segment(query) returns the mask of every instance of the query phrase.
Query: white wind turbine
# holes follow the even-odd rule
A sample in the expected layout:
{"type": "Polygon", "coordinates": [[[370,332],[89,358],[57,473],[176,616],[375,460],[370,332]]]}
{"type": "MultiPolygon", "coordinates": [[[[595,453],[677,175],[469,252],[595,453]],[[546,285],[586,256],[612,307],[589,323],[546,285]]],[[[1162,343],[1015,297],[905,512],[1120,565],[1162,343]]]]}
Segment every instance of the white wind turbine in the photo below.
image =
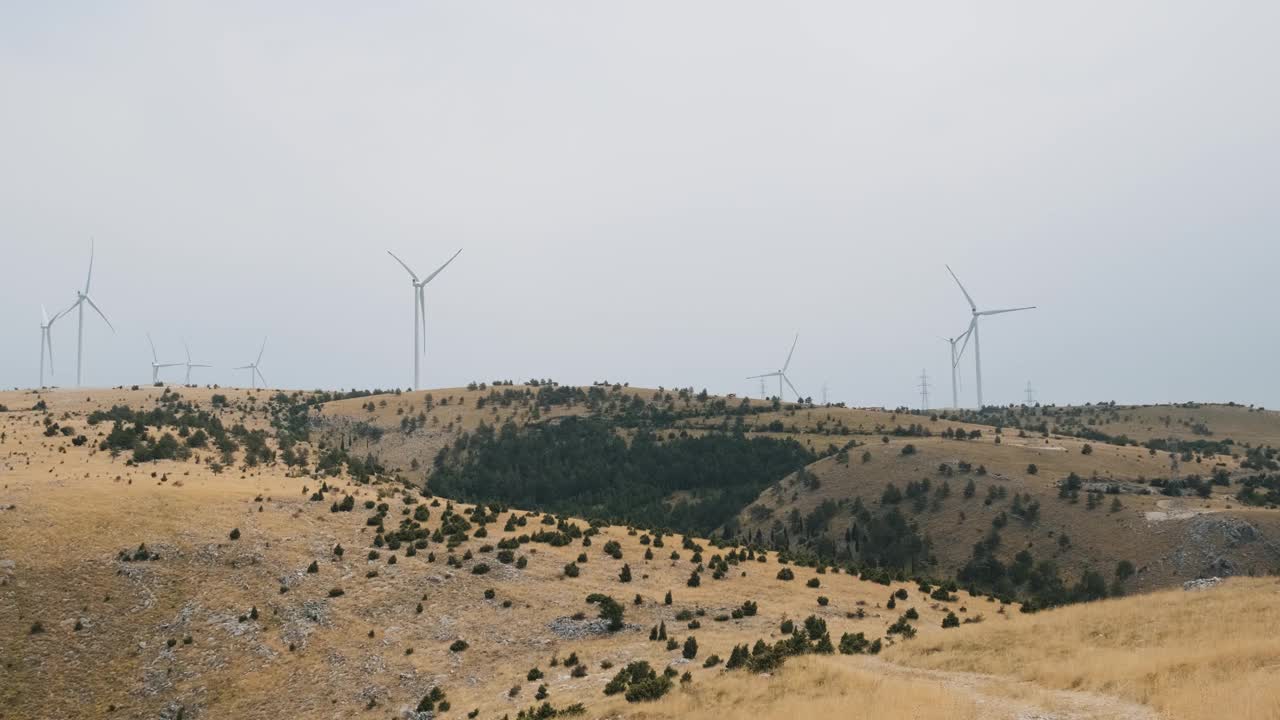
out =
{"type": "Polygon", "coordinates": [[[249,370],[251,379],[251,388],[256,388],[256,380],[260,378],[266,386],[265,377],[260,373],[259,365],[265,348],[266,340],[265,336],[262,346],[256,360],[247,365],[233,368],[237,370],[249,370]]]}
{"type": "Polygon", "coordinates": [[[388,249],[387,253],[392,257],[411,275],[414,292],[414,341],[413,352],[414,368],[413,389],[419,389],[420,363],[420,357],[425,355],[425,286],[450,264],[463,250],[459,249],[451,258],[424,279],[420,281],[412,269],[402,260],[388,249]]]}
{"type": "Polygon", "coordinates": [[[959,383],[957,372],[958,368],[963,352],[963,345],[958,353],[956,345],[964,341],[967,345],[967,340],[973,328],[971,327],[958,337],[950,338],[941,338],[950,345],[951,384],[953,393],[953,398],[952,409],[958,409],[959,405],[958,399],[959,383]]]}
{"type": "Polygon", "coordinates": [[[192,363],[189,348],[184,338],[183,342],[186,353],[186,360],[185,364],[186,370],[184,382],[184,385],[190,385],[191,369],[195,367],[207,368],[212,366],[208,364],[192,363]]]}
{"type": "Polygon", "coordinates": [[[159,363],[154,344],[150,335],[147,332],[147,338],[153,355],[153,359],[151,363],[152,375],[152,385],[156,385],[159,381],[158,373],[161,368],[171,367],[181,365],[181,363],[159,363]]]}
{"type": "Polygon", "coordinates": [[[801,399],[800,393],[795,388],[785,373],[793,356],[796,345],[798,342],[798,334],[794,338],[792,347],[782,368],[776,371],[755,376],[750,376],[746,379],[760,379],[777,376],[779,384],[779,393],[778,397],[780,401],[783,399],[783,383],[790,387],[796,396],[798,403],[801,399]]]}
{"type": "Polygon", "coordinates": [[[81,386],[83,350],[83,338],[84,304],[88,303],[100,316],[112,331],[115,332],[114,328],[103,312],[88,295],[92,274],[94,251],[94,244],[91,239],[91,253],[88,273],[85,286],[83,291],[77,291],[77,299],[70,309],[77,309],[78,313],[77,360],[76,382],[77,386],[81,386]]]}
{"type": "MultiPolygon", "coordinates": [[[[982,388],[982,375],[979,336],[979,317],[989,316],[1032,309],[1036,306],[1028,306],[995,310],[979,311],[972,298],[954,273],[948,265],[947,269],[963,293],[971,309],[972,318],[966,334],[970,335],[975,347],[976,388],[978,404],[978,409],[982,409],[983,405],[982,388]]],[[[969,342],[967,337],[961,349],[961,354],[969,342]]]]}
{"type": "Polygon", "coordinates": [[[53,374],[53,350],[51,342],[51,327],[58,319],[70,312],[71,308],[61,311],[50,318],[45,307],[41,305],[42,318],[41,329],[41,336],[40,381],[39,387],[44,388],[44,376],[46,349],[47,348],[49,370],[51,375],[53,374]]]}

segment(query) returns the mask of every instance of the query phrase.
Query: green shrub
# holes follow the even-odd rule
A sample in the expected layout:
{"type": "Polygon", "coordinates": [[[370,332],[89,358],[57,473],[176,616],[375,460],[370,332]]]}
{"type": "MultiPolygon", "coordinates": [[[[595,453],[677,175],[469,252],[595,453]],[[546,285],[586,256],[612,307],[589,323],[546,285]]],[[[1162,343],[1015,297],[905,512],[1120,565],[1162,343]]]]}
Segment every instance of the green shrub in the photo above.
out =
{"type": "Polygon", "coordinates": [[[685,659],[692,660],[697,656],[698,646],[695,636],[690,635],[683,644],[682,655],[685,659]]]}
{"type": "Polygon", "coordinates": [[[599,604],[599,618],[608,621],[608,628],[612,633],[624,628],[624,607],[611,597],[596,592],[586,597],[587,604],[599,604]]]}
{"type": "Polygon", "coordinates": [[[855,654],[862,654],[866,652],[870,644],[863,632],[854,634],[846,633],[842,635],[839,646],[839,652],[846,655],[855,654]]]}

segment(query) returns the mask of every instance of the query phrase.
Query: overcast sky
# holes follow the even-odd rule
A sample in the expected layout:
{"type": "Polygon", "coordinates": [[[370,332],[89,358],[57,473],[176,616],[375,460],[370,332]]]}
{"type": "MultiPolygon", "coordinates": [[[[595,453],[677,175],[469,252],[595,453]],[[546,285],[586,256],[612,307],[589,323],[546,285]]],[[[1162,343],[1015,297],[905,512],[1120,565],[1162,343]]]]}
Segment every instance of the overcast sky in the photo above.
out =
{"type": "MultiPolygon", "coordinates": [[[[37,384],[40,303],[60,310],[84,282],[90,237],[98,243],[92,294],[119,331],[86,316],[85,384],[98,386],[149,381],[148,330],[165,360],[181,359],[184,336],[197,359],[218,365],[195,375],[200,382],[247,384],[231,367],[252,360],[266,335],[262,371],[273,387],[407,387],[412,381],[412,287],[388,247],[425,274],[462,246],[464,253],[428,287],[426,387],[544,376],[576,384],[602,379],[758,394],[750,375],[779,368],[795,333],[801,334],[789,374],[803,394],[861,405],[916,405],[920,370],[930,373],[934,407],[950,402],[947,335],[964,332],[969,308],[943,266],[950,262],[981,307],[1039,305],[1034,311],[988,318],[981,331],[987,403],[1019,402],[1029,380],[1043,402],[1229,400],[1280,407],[1276,308],[1279,303],[1280,2],[732,2],[178,3],[4,3],[0,24],[0,386],[37,384]]],[[[55,383],[74,383],[75,318],[54,325],[55,383]]],[[[972,355],[964,359],[962,404],[974,403],[972,355]]]]}

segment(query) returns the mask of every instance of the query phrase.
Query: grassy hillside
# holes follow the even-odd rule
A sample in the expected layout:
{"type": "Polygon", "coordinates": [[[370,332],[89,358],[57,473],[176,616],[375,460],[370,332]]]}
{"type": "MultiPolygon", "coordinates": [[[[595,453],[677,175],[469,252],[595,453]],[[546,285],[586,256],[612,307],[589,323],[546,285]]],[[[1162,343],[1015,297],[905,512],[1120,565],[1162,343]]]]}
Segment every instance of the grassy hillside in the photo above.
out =
{"type": "MultiPolygon", "coordinates": [[[[1158,462],[1132,448],[1099,448],[1087,457],[1038,445],[893,434],[899,417],[874,411],[788,409],[673,393],[610,387],[503,405],[487,388],[371,396],[231,390],[149,388],[0,394],[0,579],[0,718],[121,717],[413,717],[430,703],[437,717],[513,717],[545,703],[589,717],[819,716],[833,711],[889,718],[1153,718],[1144,704],[1175,708],[1175,683],[1157,679],[1137,693],[1145,649],[1186,645],[1156,677],[1192,676],[1198,688],[1232,693],[1245,718],[1268,717],[1275,647],[1216,624],[1264,615],[1276,586],[1236,580],[1201,595],[1170,593],[1146,617],[1106,626],[1094,607],[1137,615],[1147,596],[1031,615],[982,597],[908,583],[874,583],[828,568],[803,567],[746,546],[539,514],[533,508],[481,507],[420,493],[433,457],[481,423],[538,426],[570,414],[608,418],[621,439],[661,430],[659,443],[732,430],[740,418],[745,437],[791,438],[818,451],[860,443],[816,462],[779,494],[791,504],[860,484],[871,468],[912,478],[954,455],[953,490],[962,490],[959,457],[987,463],[978,486],[1013,482],[1026,457],[1044,457],[1028,488],[1074,466],[1060,457],[1085,457],[1101,475],[1158,462]],[[991,666],[1002,647],[1032,647],[1048,629],[1067,644],[1047,655],[1078,652],[1080,684],[1036,667],[991,666]],[[605,694],[621,671],[643,660],[656,674],[621,693],[605,694]],[[1122,638],[1126,655],[1093,655],[1084,641],[1100,631],[1122,638]],[[1213,632],[1229,639],[1217,653],[1189,653],[1213,632]],[[656,693],[669,666],[671,687],[657,702],[627,701],[656,693]],[[1201,598],[1238,598],[1222,606],[1199,604],[1201,598]],[[662,627],[670,642],[650,639],[662,627]]],[[[954,494],[937,512],[900,510],[916,519],[959,512],[954,494]]],[[[1153,496],[1122,496],[1138,513],[1153,496]]],[[[1073,508],[1082,518],[1105,517],[1106,510],[1073,508]]],[[[535,388],[510,389],[536,399],[535,388]]]]}
{"type": "MultiPolygon", "coordinates": [[[[352,415],[384,431],[370,446],[389,468],[425,480],[442,449],[448,449],[448,486],[457,493],[489,473],[463,449],[479,427],[546,428],[568,415],[595,417],[627,441],[642,433],[660,442],[714,434],[793,441],[824,458],[763,492],[720,528],[720,534],[834,562],[890,566],[942,578],[956,576],[968,565],[986,564],[987,589],[998,587],[992,560],[1004,565],[1051,562],[1067,591],[1090,571],[1111,590],[1144,591],[1200,576],[1274,572],[1280,565],[1280,549],[1273,540],[1280,531],[1280,467],[1271,448],[1280,447],[1280,414],[1230,405],[987,408],[983,413],[922,413],[836,407],[814,408],[675,390],[639,389],[616,385],[575,388],[546,385],[482,387],[408,394],[372,402],[361,398],[328,404],[323,412],[350,424],[352,415]],[[887,504],[881,499],[889,483],[902,492],[928,481],[927,498],[887,504]],[[1169,437],[1183,438],[1176,454],[1166,452],[1169,437]],[[963,497],[972,481],[976,498],[963,497]],[[975,543],[987,545],[975,559],[975,543]]],[[[668,508],[685,507],[698,498],[676,490],[666,500],[668,508]]],[[[568,509],[597,515],[603,507],[581,502],[568,509]]],[[[507,492],[506,500],[530,500],[528,493],[507,492]]],[[[590,472],[606,491],[606,474],[590,472]]],[[[559,497],[551,480],[542,494],[559,497]]],[[[1027,590],[998,583],[1007,592],[1027,590]]],[[[757,483],[744,477],[741,488],[757,483]]],[[[504,496],[470,494],[475,499],[504,496]]]]}

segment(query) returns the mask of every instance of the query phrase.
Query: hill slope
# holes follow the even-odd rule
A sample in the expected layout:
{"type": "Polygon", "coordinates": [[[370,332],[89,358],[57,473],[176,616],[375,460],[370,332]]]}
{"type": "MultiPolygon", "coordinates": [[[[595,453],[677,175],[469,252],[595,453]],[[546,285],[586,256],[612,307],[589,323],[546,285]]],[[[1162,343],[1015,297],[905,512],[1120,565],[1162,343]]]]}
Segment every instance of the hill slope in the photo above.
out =
{"type": "MultiPolygon", "coordinates": [[[[533,427],[572,414],[608,418],[623,439],[661,424],[660,442],[730,429],[751,437],[792,438],[819,451],[854,440],[861,444],[819,460],[755,502],[775,502],[775,514],[823,496],[848,500],[869,486],[869,507],[888,478],[915,478],[953,461],[952,494],[937,512],[900,509],[936,534],[932,551],[943,562],[950,550],[937,541],[964,502],[974,506],[956,539],[1011,502],[1014,488],[1041,496],[1041,519],[1024,529],[1038,548],[1056,504],[1083,524],[1071,532],[1073,548],[1110,516],[1118,544],[1137,536],[1104,507],[1088,511],[1049,492],[1054,475],[1074,470],[1116,477],[1160,462],[1134,448],[1103,447],[1084,457],[1069,440],[1050,438],[1062,451],[1016,437],[944,440],[945,420],[895,434],[899,415],[858,410],[773,408],[662,392],[609,387],[588,398],[554,388],[564,402],[490,402],[491,390],[434,391],[429,410],[424,393],[380,395],[150,388],[0,394],[0,559],[0,718],[121,717],[412,717],[425,698],[439,716],[497,718],[547,702],[562,710],[580,703],[588,717],[796,716],[852,707],[869,717],[1150,718],[1147,703],[1176,718],[1204,718],[1167,677],[1190,672],[1212,698],[1231,692],[1243,718],[1270,717],[1278,649],[1244,617],[1267,622],[1261,603],[1274,605],[1275,582],[1236,580],[1201,595],[1176,592],[1026,615],[983,597],[902,583],[878,584],[841,573],[783,563],[778,554],[691,538],[603,525],[516,508],[481,508],[419,493],[436,455],[484,419],[533,427]],[[604,691],[621,669],[638,660],[676,672],[673,688],[657,703],[633,703],[604,691]],[[1016,665],[997,657],[1007,647],[1034,654],[1039,646],[1073,660],[1080,683],[1032,660],[1016,665]],[[1008,484],[1010,493],[989,507],[962,498],[962,478],[976,475],[977,462],[988,468],[976,486],[1008,484]],[[878,659],[838,652],[857,635],[884,648],[878,659]],[[622,628],[610,631],[602,619],[600,593],[615,599],[622,611],[622,628]],[[736,646],[767,676],[723,668],[736,646]],[[1146,648],[1168,660],[1145,681],[1146,648]],[[777,669],[783,647],[806,650],[777,669]],[[795,639],[809,617],[815,633],[798,646],[795,639]],[[1018,476],[1029,457],[1042,468],[1035,476],[1018,476]],[[674,645],[648,639],[662,625],[674,645]],[[1094,652],[1097,633],[1117,640],[1094,652]],[[691,661],[683,656],[690,636],[698,643],[691,661]],[[832,654],[813,653],[829,636],[832,654]],[[950,612],[962,626],[942,629],[950,612]]],[[[1125,512],[1170,513],[1159,496],[1122,495],[1125,512]]],[[[1127,582],[1131,591],[1159,583],[1150,568],[1127,582]]],[[[1242,515],[1260,529],[1273,511],[1259,508],[1242,515]]],[[[1238,509],[1214,497],[1215,516],[1235,517],[1238,509]]],[[[1013,545],[1018,520],[1009,519],[1004,544],[1013,545]]]]}

